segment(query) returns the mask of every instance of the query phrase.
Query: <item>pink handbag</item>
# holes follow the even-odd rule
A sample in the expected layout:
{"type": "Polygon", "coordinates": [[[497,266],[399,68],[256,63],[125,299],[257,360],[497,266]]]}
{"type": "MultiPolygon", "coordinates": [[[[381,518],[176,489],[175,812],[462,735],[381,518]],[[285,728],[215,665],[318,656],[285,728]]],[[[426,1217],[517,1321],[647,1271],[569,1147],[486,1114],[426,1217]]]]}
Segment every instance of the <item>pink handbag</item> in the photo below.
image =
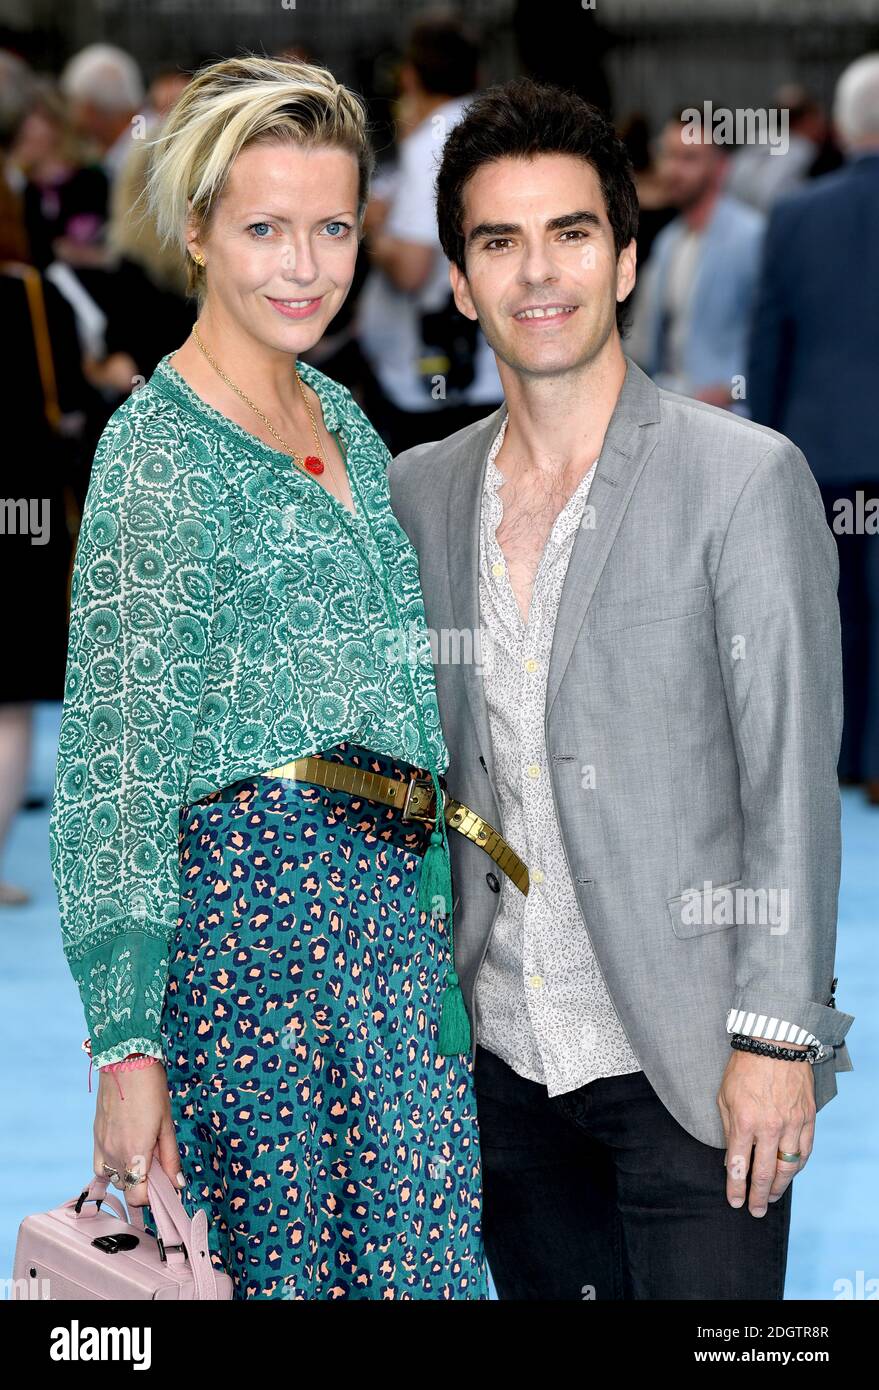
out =
{"type": "Polygon", "coordinates": [[[12,1299],[87,1300],[231,1300],[234,1286],[228,1273],[215,1269],[209,1256],[207,1214],[202,1207],[190,1218],[174,1185],[155,1156],[146,1179],[149,1205],[159,1237],[144,1230],[142,1207],[133,1206],[126,1212],[120,1199],[107,1191],[110,1179],[94,1176],[83,1192],[54,1209],[25,1217],[19,1228],[13,1271],[12,1299]]]}

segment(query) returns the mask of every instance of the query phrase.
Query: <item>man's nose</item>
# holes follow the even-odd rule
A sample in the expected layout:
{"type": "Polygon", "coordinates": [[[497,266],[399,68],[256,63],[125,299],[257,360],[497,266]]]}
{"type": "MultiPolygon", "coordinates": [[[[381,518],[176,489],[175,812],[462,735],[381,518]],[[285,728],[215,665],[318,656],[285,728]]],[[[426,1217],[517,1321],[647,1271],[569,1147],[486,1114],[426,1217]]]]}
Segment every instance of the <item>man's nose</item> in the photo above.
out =
{"type": "Polygon", "coordinates": [[[526,246],[520,269],[520,277],[526,282],[532,284],[542,283],[557,278],[557,269],[554,260],[546,246],[542,242],[530,246],[526,246]]]}

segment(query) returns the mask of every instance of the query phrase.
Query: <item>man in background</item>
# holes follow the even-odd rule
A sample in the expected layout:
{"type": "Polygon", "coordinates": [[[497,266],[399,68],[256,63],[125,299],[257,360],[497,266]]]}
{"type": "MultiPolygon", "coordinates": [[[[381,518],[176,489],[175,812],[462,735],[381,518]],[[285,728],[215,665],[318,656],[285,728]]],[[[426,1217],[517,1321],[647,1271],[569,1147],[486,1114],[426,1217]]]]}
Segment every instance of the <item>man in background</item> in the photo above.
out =
{"type": "Polygon", "coordinates": [[[876,413],[876,367],[879,350],[879,53],[871,53],[853,62],[840,77],[835,94],[834,122],[848,159],[842,168],[811,183],[775,204],[769,222],[756,302],[748,370],[748,392],[753,418],[784,433],[804,451],[820,487],[829,524],[836,535],[840,566],[839,595],[842,623],[845,717],[839,766],[842,780],[866,784],[868,801],[879,807],[879,536],[875,527],[879,502],[879,420],[876,413]]]}
{"type": "Polygon", "coordinates": [[[786,84],[779,89],[772,102],[772,108],[787,113],[788,136],[785,148],[771,147],[766,143],[745,144],[733,155],[726,187],[728,193],[767,213],[778,198],[794,190],[804,182],[839,166],[841,157],[830,131],[829,122],[821,104],[800,84],[786,84]]]}
{"type": "Polygon", "coordinates": [[[125,161],[134,137],[133,119],[141,110],[145,95],[142,75],[134,57],[114,45],[96,43],[83,48],[66,65],[60,80],[61,89],[70,104],[71,120],[76,131],[94,143],[111,185],[125,161]]]}
{"type": "Polygon", "coordinates": [[[712,139],[712,130],[695,130],[684,114],[695,108],[683,108],[667,122],[662,132],[658,168],[670,202],[680,213],[657,235],[635,304],[632,333],[626,351],[660,386],[745,415],[744,386],[747,340],[764,220],[761,214],[723,192],[729,157],[724,147],[712,139]]]}
{"type": "Polygon", "coordinates": [[[387,197],[369,204],[365,225],[367,249],[372,265],[358,304],[358,329],[361,348],[373,378],[367,413],[394,452],[465,426],[497,406],[503,395],[493,355],[478,327],[459,313],[452,298],[447,263],[437,235],[434,186],[439,155],[476,85],[478,43],[457,19],[437,13],[420,19],[410,31],[400,75],[402,91],[400,107],[408,132],[401,141],[398,168],[387,197]]]}

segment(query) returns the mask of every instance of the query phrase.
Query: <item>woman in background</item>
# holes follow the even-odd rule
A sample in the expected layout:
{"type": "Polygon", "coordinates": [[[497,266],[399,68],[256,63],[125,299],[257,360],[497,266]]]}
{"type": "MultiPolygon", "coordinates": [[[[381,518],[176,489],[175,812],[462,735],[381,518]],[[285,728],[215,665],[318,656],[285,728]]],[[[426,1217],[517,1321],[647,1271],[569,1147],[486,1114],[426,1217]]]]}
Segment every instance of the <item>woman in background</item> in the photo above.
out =
{"type": "MultiPolygon", "coordinates": [[[[82,488],[79,476],[85,451],[82,436],[91,394],[82,372],[75,318],[65,300],[38,270],[26,228],[22,196],[6,178],[10,153],[28,117],[35,89],[29,68],[11,54],[1,54],[0,81],[5,95],[0,116],[0,317],[7,342],[16,346],[6,355],[0,381],[0,410],[3,420],[3,483],[5,492],[0,539],[0,583],[3,659],[0,669],[0,856],[25,798],[32,757],[34,702],[62,700],[67,639],[68,587],[82,488]]],[[[4,878],[0,880],[0,907],[18,907],[32,902],[28,890],[4,878]]]]}

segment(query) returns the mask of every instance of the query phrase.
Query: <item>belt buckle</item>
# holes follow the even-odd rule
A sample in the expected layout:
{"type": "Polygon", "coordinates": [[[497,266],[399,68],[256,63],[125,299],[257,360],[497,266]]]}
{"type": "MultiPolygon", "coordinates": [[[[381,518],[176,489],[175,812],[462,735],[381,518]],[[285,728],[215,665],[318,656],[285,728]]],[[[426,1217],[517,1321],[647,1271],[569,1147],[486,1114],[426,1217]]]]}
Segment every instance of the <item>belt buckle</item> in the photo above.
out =
{"type": "MultiPolygon", "coordinates": [[[[429,805],[433,792],[432,780],[428,778],[421,778],[416,774],[411,774],[401,815],[401,820],[405,822],[413,820],[428,823],[435,821],[436,815],[419,813],[419,808],[423,808],[429,805]]],[[[446,790],[441,787],[443,795],[443,807],[447,804],[448,796],[446,790]]]]}

